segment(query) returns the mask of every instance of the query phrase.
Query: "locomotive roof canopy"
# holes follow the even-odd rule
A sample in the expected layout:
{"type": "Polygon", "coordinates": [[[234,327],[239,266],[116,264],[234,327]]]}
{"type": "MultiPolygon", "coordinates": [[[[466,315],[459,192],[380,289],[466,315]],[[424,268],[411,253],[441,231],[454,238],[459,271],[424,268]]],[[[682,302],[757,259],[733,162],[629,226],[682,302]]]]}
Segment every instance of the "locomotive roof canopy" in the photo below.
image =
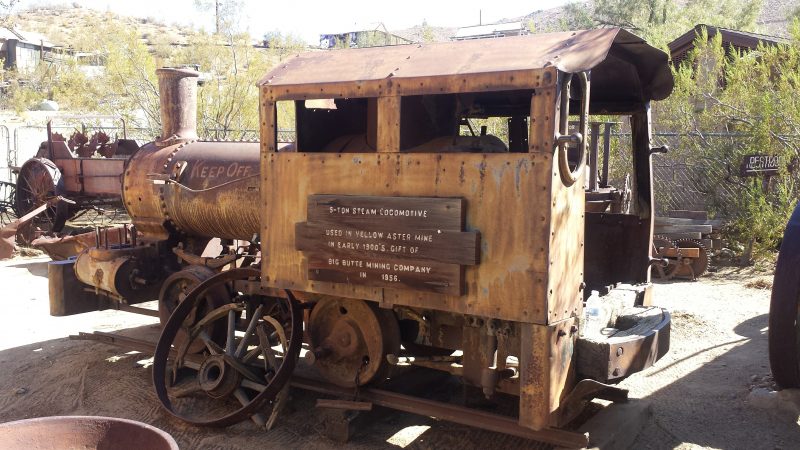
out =
{"type": "Polygon", "coordinates": [[[667,54],[649,45],[642,39],[624,30],[616,28],[598,29],[487,39],[340,50],[307,52],[288,58],[262,78],[258,83],[265,98],[273,101],[324,98],[363,97],[490,91],[533,88],[550,84],[546,74],[556,68],[562,72],[573,73],[591,70],[591,112],[630,112],[646,101],[664,99],[672,92],[673,84],[667,54]]]}

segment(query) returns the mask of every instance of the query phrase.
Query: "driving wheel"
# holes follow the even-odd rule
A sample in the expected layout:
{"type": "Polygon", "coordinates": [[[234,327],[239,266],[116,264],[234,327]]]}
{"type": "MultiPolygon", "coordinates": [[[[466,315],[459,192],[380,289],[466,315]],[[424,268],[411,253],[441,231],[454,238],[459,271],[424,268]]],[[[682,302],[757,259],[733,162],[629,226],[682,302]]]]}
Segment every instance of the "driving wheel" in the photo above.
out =
{"type": "Polygon", "coordinates": [[[194,287],[177,306],[164,327],[154,355],[153,378],[156,393],[162,405],[169,413],[191,424],[211,426],[228,426],[248,418],[264,427],[268,422],[263,414],[267,408],[277,411],[276,402],[286,385],[295,366],[302,342],[302,309],[289,291],[285,298],[256,294],[260,273],[257,269],[239,268],[216,274],[194,287]],[[206,296],[217,289],[223,289],[230,295],[222,300],[222,305],[209,310],[206,296]],[[205,349],[193,355],[190,351],[195,342],[200,342],[205,349]],[[224,330],[221,337],[211,336],[208,328],[224,330]]]}

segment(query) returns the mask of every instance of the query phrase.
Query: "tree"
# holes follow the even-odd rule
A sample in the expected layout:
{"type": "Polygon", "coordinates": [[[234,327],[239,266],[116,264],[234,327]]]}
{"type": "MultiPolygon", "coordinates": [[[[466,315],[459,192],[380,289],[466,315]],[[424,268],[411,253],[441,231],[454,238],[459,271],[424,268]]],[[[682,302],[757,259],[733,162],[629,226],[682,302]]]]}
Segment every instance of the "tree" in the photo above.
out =
{"type": "Polygon", "coordinates": [[[794,38],[789,45],[763,46],[747,54],[726,52],[719,34],[710,40],[704,31],[697,37],[695,48],[674,72],[675,86],[672,96],[654,106],[660,129],[684,131],[668,157],[672,160],[685,162],[687,166],[700,168],[705,185],[701,194],[710,197],[714,212],[730,220],[727,237],[743,254],[743,259],[749,261],[752,256],[776,249],[786,222],[800,196],[800,171],[795,167],[800,159],[800,99],[796,94],[800,86],[800,26],[796,20],[793,27],[794,38]],[[738,169],[744,155],[765,154],[779,157],[781,162],[780,175],[766,179],[759,177],[739,177],[738,169]],[[710,171],[711,167],[728,167],[728,170],[710,171]]]}
{"type": "Polygon", "coordinates": [[[303,50],[306,46],[305,41],[300,37],[291,33],[285,34],[275,30],[275,31],[264,33],[263,38],[264,44],[269,54],[273,57],[280,61],[290,54],[293,54],[303,50]]]}
{"type": "Polygon", "coordinates": [[[745,30],[753,30],[763,0],[646,0],[594,0],[590,2],[573,2],[566,7],[569,22],[581,28],[609,26],[625,28],[644,38],[657,47],[664,47],[669,42],[687,30],[701,23],[730,28],[745,30]]]}
{"type": "Polygon", "coordinates": [[[430,43],[435,42],[435,36],[433,30],[427,22],[426,20],[423,20],[421,27],[421,38],[422,42],[426,43],[430,43]]]}
{"type": "Polygon", "coordinates": [[[13,7],[19,0],[0,0],[0,27],[6,27],[11,25],[11,21],[10,12],[13,7]]]}
{"type": "Polygon", "coordinates": [[[194,0],[195,7],[202,11],[213,11],[215,19],[215,34],[222,34],[229,33],[236,28],[239,17],[239,12],[242,8],[242,0],[194,0]]]}

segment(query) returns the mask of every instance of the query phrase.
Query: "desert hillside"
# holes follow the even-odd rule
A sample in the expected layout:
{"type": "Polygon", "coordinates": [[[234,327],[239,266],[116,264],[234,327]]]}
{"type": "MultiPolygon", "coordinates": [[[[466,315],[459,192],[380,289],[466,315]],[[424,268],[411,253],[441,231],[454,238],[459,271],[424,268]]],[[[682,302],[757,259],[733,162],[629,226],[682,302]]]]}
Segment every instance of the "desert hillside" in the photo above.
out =
{"type": "Polygon", "coordinates": [[[16,29],[23,31],[30,31],[42,34],[55,44],[70,47],[80,48],[98,37],[92,35],[92,29],[101,24],[118,30],[135,30],[138,36],[147,44],[151,46],[170,44],[186,44],[188,36],[196,32],[190,28],[181,26],[177,24],[167,24],[152,18],[138,18],[122,16],[109,12],[71,6],[49,6],[41,8],[22,10],[15,13],[12,19],[16,29]]]}

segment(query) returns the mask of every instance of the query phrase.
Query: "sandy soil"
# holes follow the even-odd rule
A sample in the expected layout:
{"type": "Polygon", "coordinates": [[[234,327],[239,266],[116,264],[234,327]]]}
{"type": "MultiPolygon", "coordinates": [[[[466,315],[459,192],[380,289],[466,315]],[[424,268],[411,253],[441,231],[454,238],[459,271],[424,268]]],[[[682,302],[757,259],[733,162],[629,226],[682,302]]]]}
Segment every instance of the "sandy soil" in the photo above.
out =
{"type": "MultiPolygon", "coordinates": [[[[151,340],[158,334],[152,318],[110,311],[60,318],[48,316],[46,260],[39,258],[0,263],[0,286],[4,286],[0,320],[0,422],[47,415],[70,414],[108,415],[145,421],[172,433],[182,448],[238,449],[259,447],[328,449],[341,447],[323,436],[322,416],[314,409],[314,395],[294,390],[291,404],[271,433],[257,431],[249,421],[223,430],[194,428],[169,417],[159,406],[152,390],[148,356],[95,342],[68,340],[66,336],[82,331],[127,329],[126,333],[151,340]]],[[[671,351],[656,366],[621,383],[631,391],[631,396],[650,400],[654,407],[654,415],[632,448],[666,448],[787,449],[800,447],[800,427],[796,411],[780,408],[771,396],[766,333],[769,298],[769,276],[728,269],[696,282],[673,282],[656,285],[656,300],[673,312],[671,351]]],[[[537,448],[535,444],[507,436],[486,432],[428,418],[394,412],[381,415],[366,431],[354,437],[348,448],[537,448]]]]}

